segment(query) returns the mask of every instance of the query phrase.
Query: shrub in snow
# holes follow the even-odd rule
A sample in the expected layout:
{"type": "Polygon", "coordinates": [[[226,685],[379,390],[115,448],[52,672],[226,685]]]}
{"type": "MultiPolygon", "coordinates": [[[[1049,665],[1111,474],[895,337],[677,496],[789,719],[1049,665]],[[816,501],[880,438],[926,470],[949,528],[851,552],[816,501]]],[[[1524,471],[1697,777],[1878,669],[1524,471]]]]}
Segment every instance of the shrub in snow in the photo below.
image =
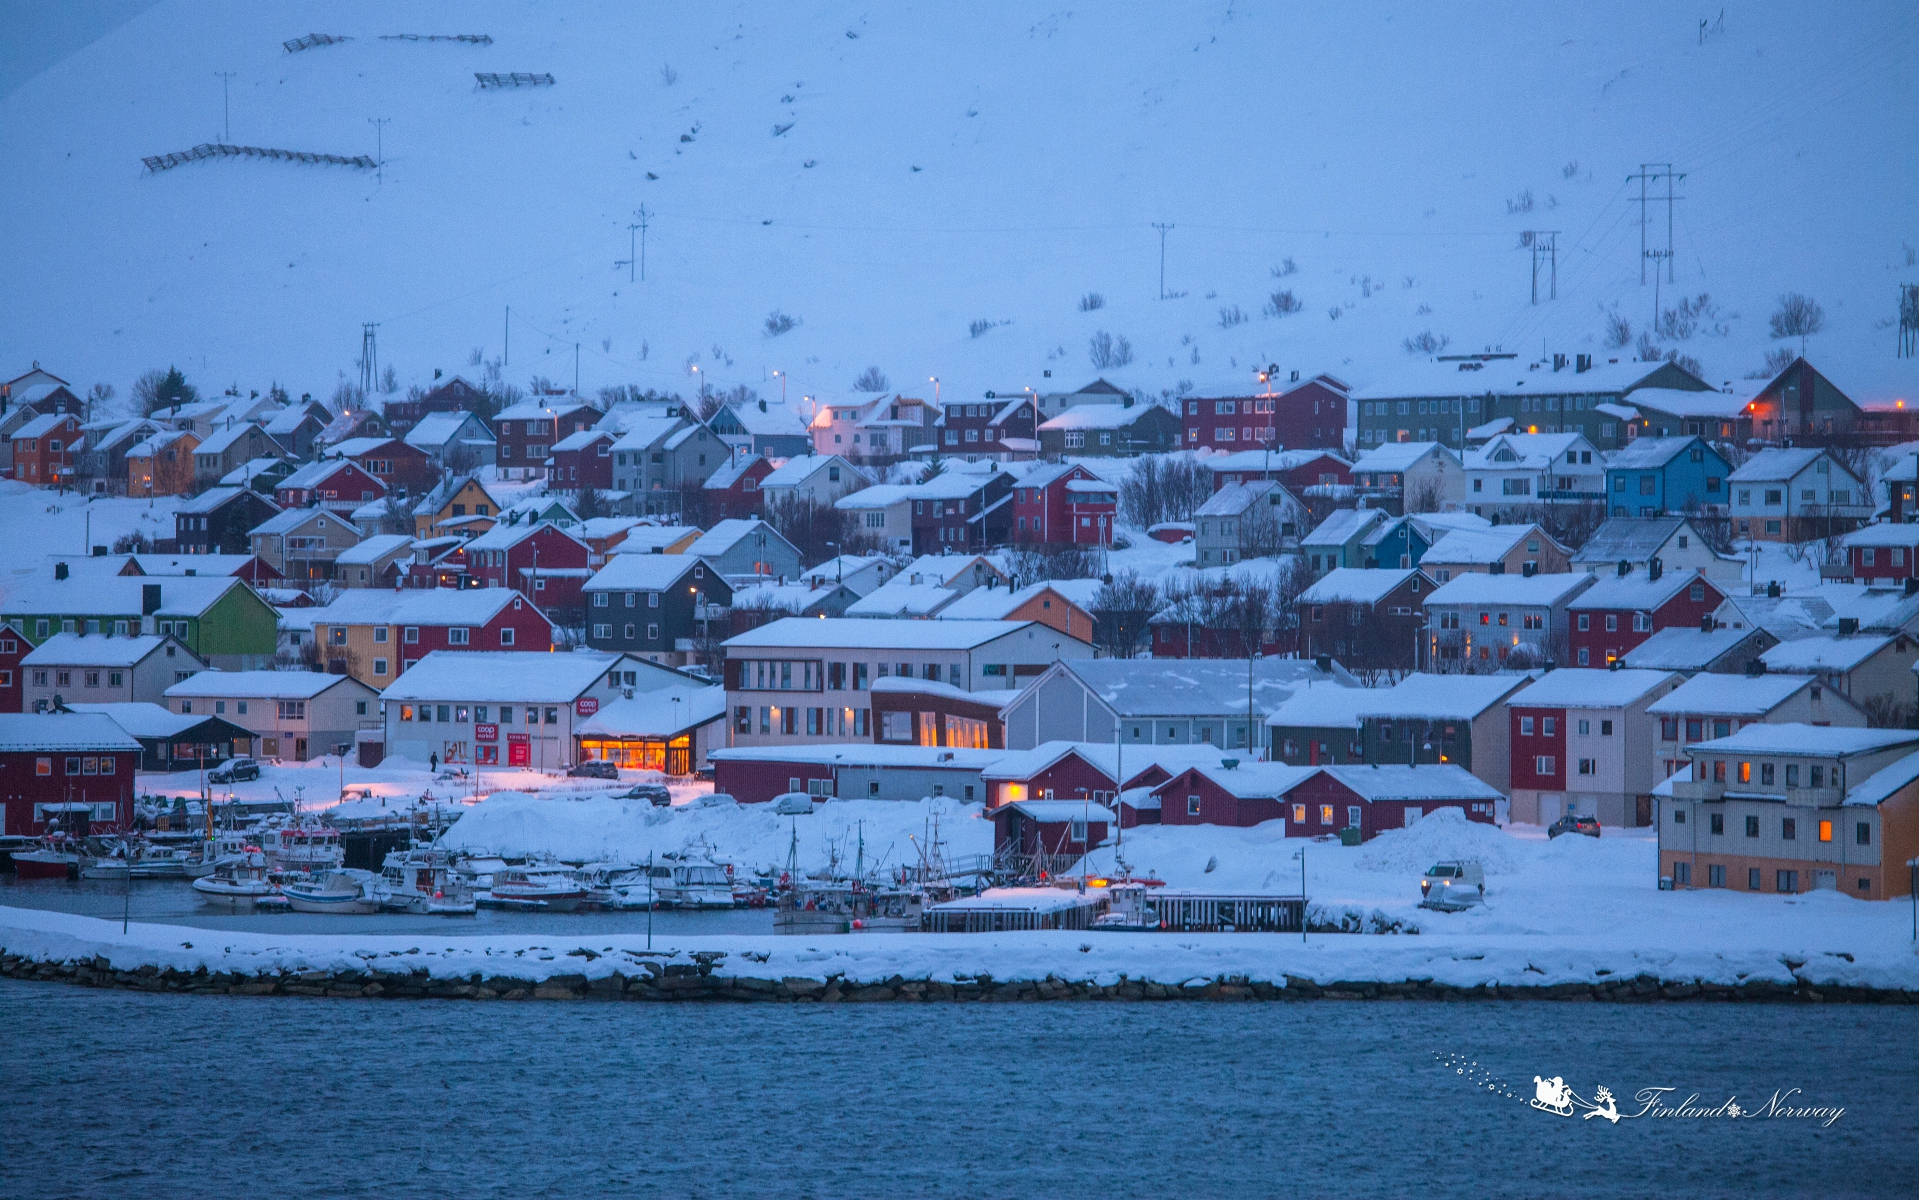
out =
{"type": "Polygon", "coordinates": [[[1296,297],[1291,289],[1272,292],[1265,310],[1267,315],[1277,317],[1288,315],[1302,310],[1304,306],[1302,301],[1296,297]]]}
{"type": "Polygon", "coordinates": [[[1084,312],[1094,311],[1103,308],[1105,302],[1102,295],[1096,292],[1088,292],[1081,297],[1078,303],[1079,311],[1084,312]]]}
{"type": "Polygon", "coordinates": [[[969,324],[969,332],[971,337],[976,339],[997,326],[1000,322],[984,319],[976,319],[969,324]]]}
{"type": "Polygon", "coordinates": [[[1806,339],[1822,331],[1824,324],[1823,308],[1814,299],[1799,293],[1786,293],[1779,297],[1778,307],[1769,319],[1770,333],[1775,340],[1798,338],[1801,342],[1801,355],[1805,352],[1806,339]]]}
{"type": "Polygon", "coordinates": [[[1089,356],[1094,369],[1108,369],[1122,367],[1131,363],[1134,356],[1129,340],[1123,336],[1116,337],[1102,330],[1089,339],[1089,356]]]}
{"type": "Polygon", "coordinates": [[[1222,329],[1228,329],[1244,323],[1247,319],[1246,315],[1238,305],[1223,306],[1219,311],[1219,324],[1222,329]]]}
{"type": "Polygon", "coordinates": [[[1622,349],[1631,344],[1633,336],[1631,323],[1617,312],[1608,313],[1604,345],[1609,349],[1622,349]]]}
{"type": "Polygon", "coordinates": [[[853,382],[853,390],[863,392],[883,392],[889,388],[889,378],[876,366],[870,366],[853,382]]]}
{"type": "Polygon", "coordinates": [[[793,317],[778,310],[774,310],[765,320],[765,332],[767,337],[777,337],[795,328],[801,323],[800,319],[793,317]]]}
{"type": "Polygon", "coordinates": [[[1450,340],[1448,335],[1435,335],[1428,329],[1417,335],[1404,339],[1403,346],[1409,354],[1426,355],[1436,354],[1446,348],[1450,340]]]}
{"type": "Polygon", "coordinates": [[[1529,189],[1525,189],[1515,197],[1509,198],[1506,202],[1507,211],[1510,216],[1534,211],[1535,203],[1533,195],[1529,189]]]}
{"type": "Polygon", "coordinates": [[[1418,876],[1435,863],[1444,860],[1478,860],[1488,876],[1518,873],[1527,857],[1522,844],[1493,825],[1472,821],[1456,807],[1441,807],[1429,813],[1407,828],[1385,831],[1358,849],[1355,862],[1362,870],[1409,875],[1416,891],[1418,876]]]}
{"type": "Polygon", "coordinates": [[[1278,266],[1271,268],[1271,273],[1274,278],[1283,278],[1297,273],[1298,268],[1293,258],[1288,257],[1278,266]]]}

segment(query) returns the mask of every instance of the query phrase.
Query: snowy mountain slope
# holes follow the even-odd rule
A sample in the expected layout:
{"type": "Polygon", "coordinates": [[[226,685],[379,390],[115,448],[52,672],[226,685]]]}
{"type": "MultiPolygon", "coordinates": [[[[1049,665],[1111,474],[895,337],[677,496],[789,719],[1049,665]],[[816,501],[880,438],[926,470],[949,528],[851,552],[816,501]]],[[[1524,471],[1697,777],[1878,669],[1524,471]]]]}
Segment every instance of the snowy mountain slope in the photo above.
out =
{"type": "MultiPolygon", "coordinates": [[[[681,390],[746,383],[769,395],[839,396],[872,364],[898,389],[971,397],[989,389],[1076,387],[1096,373],[1145,390],[1248,388],[1256,363],[1380,378],[1409,361],[1401,341],[1428,329],[1458,349],[1598,351],[1607,309],[1647,327],[1655,290],[1639,284],[1638,164],[1670,160],[1682,171],[1672,294],[1711,293],[1727,331],[1667,344],[1702,361],[1712,382],[1738,381],[1773,348],[1765,321],[1781,291],[1809,292],[1827,311],[1812,357],[1864,400],[1910,395],[1919,372],[1893,358],[1897,282],[1917,281],[1919,105],[1919,16],[1907,5],[1736,4],[1702,45],[1694,15],[1652,3],[1577,10],[1389,4],[1360,9],[844,5],[208,5],[167,0],[0,100],[0,150],[11,167],[0,250],[0,365],[37,359],[90,384],[175,361],[204,388],[286,386],[325,395],[358,358],[361,322],[378,321],[380,353],[405,385],[502,355],[511,305],[510,381],[545,375],[586,388],[621,382],[681,390]],[[384,181],[367,172],[246,160],[199,163],[148,176],[139,158],[222,138],[219,71],[231,71],[233,143],[350,154],[374,152],[372,117],[386,117],[384,181]],[[1525,229],[1561,230],[1557,302],[1530,305],[1525,229]],[[478,91],[474,71],[551,71],[555,87],[478,91]],[[647,281],[628,283],[628,221],[647,207],[647,281]],[[1129,341],[1133,363],[1094,370],[1088,340],[1101,331],[1129,341]],[[489,33],[489,46],[380,40],[401,33],[489,33]],[[357,39],[289,54],[280,43],[313,30],[357,39]],[[1294,292],[1300,312],[1261,314],[1279,289],[1294,292]],[[1162,301],[1156,221],[1171,225],[1162,301]],[[800,322],[779,337],[764,328],[774,311],[800,322]]],[[[1649,236],[1664,247],[1664,204],[1649,236]]]]}

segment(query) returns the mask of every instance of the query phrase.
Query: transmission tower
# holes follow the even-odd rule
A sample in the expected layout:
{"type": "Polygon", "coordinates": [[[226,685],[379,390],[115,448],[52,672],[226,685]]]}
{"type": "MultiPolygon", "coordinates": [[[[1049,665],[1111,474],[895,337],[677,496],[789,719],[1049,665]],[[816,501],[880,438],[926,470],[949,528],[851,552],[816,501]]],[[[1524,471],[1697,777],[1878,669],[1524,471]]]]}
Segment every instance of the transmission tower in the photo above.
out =
{"type": "Polygon", "coordinates": [[[363,323],[363,345],[360,363],[360,390],[363,397],[371,397],[375,392],[378,381],[376,323],[363,323]]]}
{"type": "Polygon", "coordinates": [[[1559,231],[1528,230],[1520,234],[1520,246],[1531,251],[1531,304],[1538,305],[1538,280],[1542,262],[1549,266],[1549,300],[1556,300],[1556,239],[1559,231]]]}
{"type": "Polygon", "coordinates": [[[1641,285],[1646,282],[1645,262],[1649,259],[1656,260],[1663,257],[1667,263],[1668,283],[1672,283],[1674,204],[1679,199],[1674,190],[1676,181],[1685,179],[1685,173],[1674,174],[1671,163],[1641,163],[1639,172],[1628,176],[1628,182],[1636,180],[1641,184],[1639,194],[1641,241],[1641,285]],[[1662,200],[1666,203],[1668,216],[1666,246],[1663,252],[1649,251],[1647,243],[1648,205],[1662,200]],[[1661,180],[1665,180],[1666,192],[1664,197],[1649,194],[1649,187],[1661,180]]]}
{"type": "Polygon", "coordinates": [[[1900,334],[1898,357],[1919,357],[1919,284],[1902,284],[1899,310],[1900,334]]]}

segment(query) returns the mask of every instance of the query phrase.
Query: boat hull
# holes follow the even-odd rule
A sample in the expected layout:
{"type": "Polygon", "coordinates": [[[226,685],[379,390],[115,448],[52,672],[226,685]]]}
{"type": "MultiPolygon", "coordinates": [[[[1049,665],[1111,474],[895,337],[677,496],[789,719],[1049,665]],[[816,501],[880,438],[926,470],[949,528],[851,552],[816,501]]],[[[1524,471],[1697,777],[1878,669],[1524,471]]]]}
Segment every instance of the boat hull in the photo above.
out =
{"type": "Polygon", "coordinates": [[[202,904],[209,908],[221,911],[246,912],[256,911],[265,902],[278,899],[277,894],[270,891],[263,892],[216,890],[210,890],[195,887],[196,894],[202,904]]]}
{"type": "Polygon", "coordinates": [[[13,861],[17,880],[70,880],[79,878],[78,856],[45,856],[14,854],[13,861]]]}

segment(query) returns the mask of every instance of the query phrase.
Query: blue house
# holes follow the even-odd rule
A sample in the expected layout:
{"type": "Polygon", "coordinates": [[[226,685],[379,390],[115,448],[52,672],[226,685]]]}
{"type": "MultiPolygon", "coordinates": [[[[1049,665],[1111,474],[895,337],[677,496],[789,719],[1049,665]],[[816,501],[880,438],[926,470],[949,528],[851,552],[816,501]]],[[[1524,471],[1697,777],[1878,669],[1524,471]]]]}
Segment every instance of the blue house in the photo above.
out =
{"type": "Polygon", "coordinates": [[[1416,566],[1436,538],[1444,535],[1429,529],[1415,518],[1402,516],[1375,527],[1362,540],[1366,567],[1407,569],[1416,566]]]}
{"type": "Polygon", "coordinates": [[[1726,510],[1729,496],[1727,478],[1731,472],[1730,463],[1698,436],[1641,437],[1615,453],[1605,466],[1611,517],[1643,517],[1726,510]]]}

